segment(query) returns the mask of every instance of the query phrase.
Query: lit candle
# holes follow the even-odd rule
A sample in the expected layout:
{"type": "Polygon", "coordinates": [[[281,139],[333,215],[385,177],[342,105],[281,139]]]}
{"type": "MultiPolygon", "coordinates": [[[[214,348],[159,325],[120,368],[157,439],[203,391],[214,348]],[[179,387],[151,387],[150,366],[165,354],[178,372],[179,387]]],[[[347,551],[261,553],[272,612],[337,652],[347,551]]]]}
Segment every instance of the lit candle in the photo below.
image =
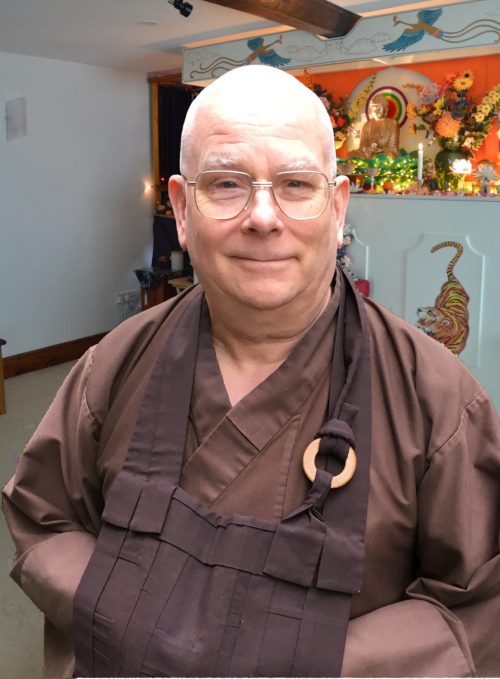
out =
{"type": "Polygon", "coordinates": [[[423,178],[423,144],[419,142],[418,147],[418,157],[417,176],[417,180],[418,182],[422,182],[423,178]]]}

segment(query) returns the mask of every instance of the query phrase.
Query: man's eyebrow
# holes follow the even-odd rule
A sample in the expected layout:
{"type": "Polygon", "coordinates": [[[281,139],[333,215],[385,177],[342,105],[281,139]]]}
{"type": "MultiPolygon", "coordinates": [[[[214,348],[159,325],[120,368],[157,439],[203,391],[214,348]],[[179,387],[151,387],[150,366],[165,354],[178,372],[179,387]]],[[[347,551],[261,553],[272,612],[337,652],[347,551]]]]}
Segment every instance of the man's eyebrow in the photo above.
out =
{"type": "Polygon", "coordinates": [[[318,165],[309,159],[304,159],[300,158],[283,162],[276,167],[277,171],[284,171],[307,170],[317,171],[320,169],[318,165]]]}
{"type": "Polygon", "coordinates": [[[210,154],[205,160],[203,164],[207,170],[212,168],[217,169],[221,168],[226,169],[233,169],[241,167],[241,159],[236,157],[226,156],[222,156],[215,154],[210,154]]]}
{"type": "MultiPolygon", "coordinates": [[[[244,165],[241,158],[233,156],[224,156],[216,154],[210,154],[203,162],[204,169],[241,169],[244,165]]],[[[321,170],[315,162],[308,158],[295,158],[279,163],[276,167],[276,172],[286,171],[307,170],[321,170]]]]}

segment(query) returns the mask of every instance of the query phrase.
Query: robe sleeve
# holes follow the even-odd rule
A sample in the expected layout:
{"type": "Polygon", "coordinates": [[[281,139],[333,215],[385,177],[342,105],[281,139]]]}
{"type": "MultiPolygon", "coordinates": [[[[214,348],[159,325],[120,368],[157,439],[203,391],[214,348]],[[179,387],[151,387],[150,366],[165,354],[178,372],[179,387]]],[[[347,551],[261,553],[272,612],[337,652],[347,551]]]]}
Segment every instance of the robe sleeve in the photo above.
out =
{"type": "Polygon", "coordinates": [[[369,157],[372,151],[371,146],[371,122],[369,119],[364,125],[361,131],[360,142],[357,151],[362,155],[369,157]]]}
{"type": "Polygon", "coordinates": [[[386,152],[390,154],[395,158],[397,158],[400,156],[399,141],[399,127],[397,121],[391,119],[391,123],[389,131],[389,139],[388,139],[386,152]]]}
{"type": "Polygon", "coordinates": [[[103,503],[96,474],[97,439],[99,427],[88,407],[86,397],[86,381],[92,362],[91,349],[71,371],[21,457],[17,472],[4,489],[3,510],[16,547],[11,576],[44,614],[54,627],[68,631],[72,621],[73,597],[95,545],[103,503]]]}
{"type": "Polygon", "coordinates": [[[342,676],[500,676],[500,646],[497,641],[500,621],[500,557],[499,553],[500,519],[500,442],[499,423],[494,409],[485,393],[481,392],[465,409],[458,427],[440,448],[431,454],[427,471],[418,488],[418,525],[416,543],[417,568],[416,577],[406,590],[407,599],[385,606],[354,619],[349,624],[342,676]]]}

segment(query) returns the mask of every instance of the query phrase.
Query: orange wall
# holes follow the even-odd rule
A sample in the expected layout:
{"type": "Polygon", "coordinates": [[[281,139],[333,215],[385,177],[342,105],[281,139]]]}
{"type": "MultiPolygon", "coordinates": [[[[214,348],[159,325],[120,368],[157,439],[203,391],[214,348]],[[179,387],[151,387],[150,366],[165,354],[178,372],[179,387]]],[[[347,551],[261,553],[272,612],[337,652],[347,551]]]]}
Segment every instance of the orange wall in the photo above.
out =
{"type": "MultiPolygon", "coordinates": [[[[480,99],[484,93],[500,81],[500,54],[496,55],[427,62],[418,64],[406,64],[400,67],[422,73],[436,82],[441,83],[448,74],[464,70],[471,70],[474,75],[474,84],[470,92],[475,98],[480,99]]],[[[328,72],[311,74],[312,81],[319,84],[330,92],[337,99],[342,96],[347,97],[360,81],[372,74],[384,70],[384,66],[351,71],[328,72]]],[[[496,162],[499,150],[499,143],[496,135],[497,123],[494,123],[487,138],[484,143],[474,154],[476,161],[486,157],[496,162]]],[[[303,76],[299,76],[300,80],[304,80],[303,76]]]]}

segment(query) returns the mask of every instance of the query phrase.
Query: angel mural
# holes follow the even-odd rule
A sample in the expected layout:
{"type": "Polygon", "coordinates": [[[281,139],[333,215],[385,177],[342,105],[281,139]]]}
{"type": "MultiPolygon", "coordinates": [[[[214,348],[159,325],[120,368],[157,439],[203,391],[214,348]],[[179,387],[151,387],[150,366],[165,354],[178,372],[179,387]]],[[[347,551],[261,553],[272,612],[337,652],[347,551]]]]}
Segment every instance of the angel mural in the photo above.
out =
{"type": "Polygon", "coordinates": [[[401,24],[408,26],[397,39],[383,46],[384,50],[390,52],[401,52],[420,41],[426,34],[448,43],[459,43],[474,39],[485,33],[496,33],[497,37],[496,42],[500,42],[500,22],[490,19],[479,19],[468,24],[460,30],[452,32],[443,30],[433,24],[441,17],[443,10],[440,8],[423,10],[417,13],[418,22],[411,23],[400,20],[395,14],[393,21],[394,26],[401,24]]]}
{"type": "Polygon", "coordinates": [[[247,45],[251,52],[249,56],[244,59],[238,60],[232,59],[228,57],[219,57],[206,67],[204,66],[190,72],[190,78],[198,76],[216,77],[224,72],[243,65],[249,64],[256,60],[263,64],[276,67],[282,67],[292,60],[281,56],[271,47],[277,43],[281,44],[284,36],[280,35],[280,37],[267,45],[264,44],[264,38],[260,37],[255,37],[248,40],[247,45]]]}

